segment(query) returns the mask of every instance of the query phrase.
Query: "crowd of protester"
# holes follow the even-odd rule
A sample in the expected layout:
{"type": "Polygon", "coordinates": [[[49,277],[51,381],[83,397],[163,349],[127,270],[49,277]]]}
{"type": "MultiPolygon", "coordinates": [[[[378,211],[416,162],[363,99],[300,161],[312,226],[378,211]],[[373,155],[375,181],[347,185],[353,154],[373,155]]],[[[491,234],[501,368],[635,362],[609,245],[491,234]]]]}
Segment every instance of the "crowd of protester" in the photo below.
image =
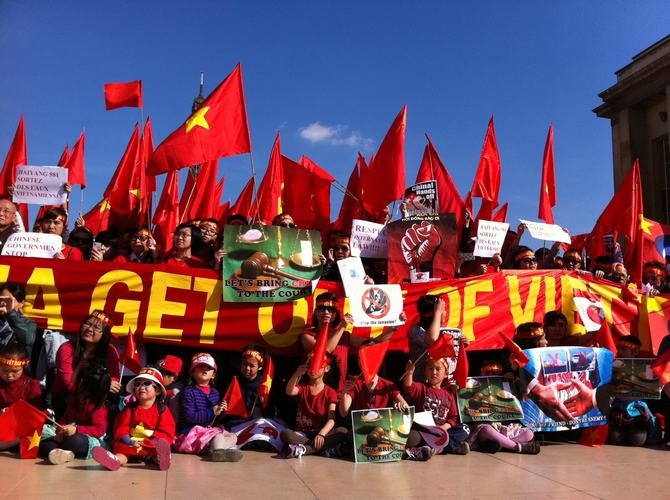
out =
{"type": "MultiPolygon", "coordinates": [[[[448,434],[448,444],[439,452],[463,455],[470,451],[539,454],[540,438],[519,423],[479,423],[468,428],[460,420],[456,403],[455,359],[425,357],[425,351],[437,341],[445,321],[446,303],[438,296],[426,295],[417,302],[419,321],[408,330],[409,355],[390,354],[380,372],[368,384],[360,376],[356,352],[365,345],[390,339],[395,329],[388,328],[372,341],[353,334],[351,316],[342,312],[342,298],[328,292],[315,297],[313,320],[300,337],[301,359],[276,360],[278,369],[269,393],[264,390],[270,355],[261,344],[250,344],[237,354],[147,348],[148,364],[132,377],[122,377],[119,354],[111,334],[112,316],[98,309],[82,321],[79,332],[45,332],[38,352],[34,349],[40,336],[36,324],[21,313],[26,294],[20,283],[7,282],[0,287],[0,412],[21,399],[53,413],[54,423],[44,426],[39,454],[53,465],[90,457],[111,471],[137,459],[165,470],[170,466],[171,451],[204,455],[213,461],[237,461],[244,458],[231,429],[242,422],[263,418],[282,423],[280,455],[288,458],[314,454],[346,458],[352,457],[351,411],[393,406],[402,412],[410,406],[433,413],[435,423],[448,434]],[[243,412],[231,413],[231,401],[221,394],[234,381],[239,386],[243,412]],[[324,330],[328,336],[324,363],[314,358],[317,336],[324,330]],[[309,370],[317,360],[319,369],[309,370]]],[[[79,219],[68,233],[68,213],[57,206],[45,211],[32,230],[62,236],[63,248],[53,258],[220,269],[224,253],[222,226],[216,219],[193,220],[177,225],[169,253],[159,248],[148,226],[121,233],[111,228],[95,233],[79,219]]],[[[615,244],[611,255],[587,257],[581,249],[568,248],[560,255],[560,244],[535,250],[520,244],[524,226],[509,232],[501,253],[486,259],[472,257],[472,217],[467,212],[460,241],[457,277],[477,276],[505,269],[523,270],[554,269],[581,272],[650,295],[668,292],[667,266],[662,262],[646,262],[641,283],[632,283],[615,244]]],[[[666,393],[655,407],[642,401],[611,401],[610,442],[617,444],[642,445],[669,439],[658,431],[656,414],[668,414],[668,399],[666,393]]],[[[550,311],[541,322],[518,325],[513,339],[522,349],[567,345],[595,346],[593,335],[572,336],[567,330],[567,318],[559,311],[550,311]]],[[[337,261],[351,256],[350,236],[334,230],[324,241],[322,280],[341,281],[337,261]]],[[[471,365],[470,375],[503,375],[515,386],[520,385],[519,365],[502,349],[471,365]]],[[[24,230],[13,202],[0,199],[0,247],[10,235],[24,230]]],[[[410,431],[404,458],[430,460],[437,451],[415,430],[410,431]]],[[[528,393],[547,413],[570,419],[570,411],[537,386],[528,393]]],[[[385,260],[372,259],[365,262],[368,283],[386,283],[385,260]]],[[[639,353],[640,341],[632,335],[621,335],[617,341],[619,350],[633,358],[639,353]]],[[[277,215],[272,224],[295,229],[294,219],[286,213],[277,215]]],[[[249,224],[242,215],[230,215],[227,224],[249,224]]],[[[17,442],[2,442],[0,449],[16,449],[17,442]]],[[[670,348],[670,340],[665,339],[658,354],[670,348]]],[[[256,440],[244,448],[262,447],[256,440]]]]}

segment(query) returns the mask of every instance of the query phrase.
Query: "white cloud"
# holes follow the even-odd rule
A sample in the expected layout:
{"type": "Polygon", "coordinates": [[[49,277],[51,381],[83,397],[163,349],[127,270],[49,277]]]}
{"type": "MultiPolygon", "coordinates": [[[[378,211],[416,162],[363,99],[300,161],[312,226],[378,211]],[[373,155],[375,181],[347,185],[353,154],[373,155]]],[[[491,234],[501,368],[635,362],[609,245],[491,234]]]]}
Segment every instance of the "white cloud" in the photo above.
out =
{"type": "Polygon", "coordinates": [[[336,146],[342,145],[367,149],[371,148],[373,143],[372,139],[363,137],[359,132],[351,130],[347,125],[324,125],[319,122],[315,122],[298,130],[300,137],[312,143],[324,143],[336,146]]]}

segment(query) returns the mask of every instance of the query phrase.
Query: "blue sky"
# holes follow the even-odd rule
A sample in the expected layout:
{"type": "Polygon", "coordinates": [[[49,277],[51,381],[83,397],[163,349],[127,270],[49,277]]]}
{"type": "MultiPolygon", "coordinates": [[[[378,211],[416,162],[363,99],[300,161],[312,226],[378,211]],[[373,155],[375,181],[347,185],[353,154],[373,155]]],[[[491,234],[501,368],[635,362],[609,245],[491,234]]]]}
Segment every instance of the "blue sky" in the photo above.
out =
{"type": "MultiPolygon", "coordinates": [[[[26,119],[29,164],[54,165],[66,143],[73,145],[83,127],[87,133],[85,210],[98,201],[119,160],[140,112],[133,108],[105,112],[102,83],[143,79],[145,115],[152,117],[157,144],[187,118],[203,70],[207,94],[241,61],[243,66],[255,165],[262,176],[276,132],[281,131],[283,153],[294,158],[306,153],[345,185],[360,149],[367,155],[375,150],[403,103],[408,105],[406,157],[408,183],[414,180],[425,144],[424,133],[428,131],[463,195],[470,189],[489,117],[494,114],[502,164],[501,202],[510,201],[509,219],[536,218],[542,154],[548,126],[554,122],[558,201],[554,218],[573,233],[588,232],[613,193],[610,123],[590,111],[600,103],[596,94],[615,83],[614,71],[627,64],[632,56],[669,33],[670,17],[667,1],[463,2],[317,2],[131,1],[101,2],[0,0],[0,155],[4,158],[22,112],[26,119]]],[[[234,198],[251,174],[248,155],[220,161],[219,173],[227,178],[223,200],[234,198]]],[[[342,197],[333,189],[335,211],[342,197]]],[[[79,193],[75,187],[74,207],[78,207],[79,193]]]]}

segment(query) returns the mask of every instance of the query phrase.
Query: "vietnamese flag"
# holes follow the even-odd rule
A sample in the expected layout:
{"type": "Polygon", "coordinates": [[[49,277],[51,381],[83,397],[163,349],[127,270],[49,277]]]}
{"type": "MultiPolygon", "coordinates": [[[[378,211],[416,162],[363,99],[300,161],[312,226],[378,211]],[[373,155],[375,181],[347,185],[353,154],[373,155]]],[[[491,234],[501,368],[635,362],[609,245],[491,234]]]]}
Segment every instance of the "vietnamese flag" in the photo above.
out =
{"type": "Polygon", "coordinates": [[[69,145],[66,144],[66,145],[57,163],[58,166],[65,166],[66,163],[69,157],[70,152],[69,151],[69,145]]]}
{"type": "Polygon", "coordinates": [[[220,199],[220,192],[218,198],[216,194],[218,163],[218,159],[202,164],[195,175],[193,168],[189,171],[184,189],[183,189],[180,201],[180,212],[182,221],[189,221],[196,218],[203,219],[212,218],[216,216],[220,199]]]}
{"type": "Polygon", "coordinates": [[[592,447],[600,447],[606,443],[609,432],[609,428],[608,424],[593,427],[589,427],[582,430],[582,434],[578,442],[580,445],[592,447]]]}
{"type": "Polygon", "coordinates": [[[0,416],[0,441],[10,441],[19,440],[20,452],[21,459],[33,459],[37,457],[42,429],[43,425],[46,420],[46,414],[20,398],[18,401],[6,409],[0,416]]]}
{"type": "Polygon", "coordinates": [[[239,382],[236,376],[234,376],[223,398],[223,400],[227,402],[227,407],[226,414],[239,416],[243,418],[249,418],[249,413],[244,400],[239,382]]]}
{"type": "Polygon", "coordinates": [[[508,209],[508,202],[505,202],[493,215],[491,220],[495,222],[503,223],[506,222],[508,209]]]}
{"type": "Polygon", "coordinates": [[[617,349],[616,344],[614,340],[608,323],[606,320],[603,320],[601,326],[596,335],[594,340],[597,345],[604,348],[609,349],[613,353],[615,358],[617,355],[617,349]]]}
{"type": "Polygon", "coordinates": [[[231,215],[236,214],[241,215],[248,220],[250,218],[252,211],[252,205],[254,193],[255,183],[254,177],[251,177],[238,196],[238,197],[234,204],[230,208],[228,214],[231,215]]]}
{"type": "Polygon", "coordinates": [[[68,156],[64,165],[68,170],[68,182],[72,185],[81,185],[82,189],[86,187],[86,181],[84,163],[85,131],[82,131],[70,154],[68,156]]]}
{"type": "Polygon", "coordinates": [[[329,323],[324,323],[319,333],[312,351],[312,357],[309,364],[308,373],[314,376],[325,366],[326,362],[327,347],[329,334],[328,335],[329,323]]]}
{"type": "Polygon", "coordinates": [[[506,348],[511,351],[512,357],[520,367],[526,366],[530,361],[530,359],[516,343],[511,339],[499,331],[498,333],[502,339],[504,343],[506,348]]]}
{"type": "Polygon", "coordinates": [[[137,80],[131,82],[109,83],[104,84],[105,107],[107,111],[123,107],[142,107],[142,80],[137,80]]]}
{"type": "Polygon", "coordinates": [[[253,205],[252,210],[256,215],[260,221],[266,224],[271,224],[274,217],[283,212],[283,203],[284,177],[281,150],[280,134],[278,132],[272,149],[266,172],[259,186],[256,196],[256,201],[253,205]]]}
{"type": "Polygon", "coordinates": [[[362,179],[367,172],[368,168],[365,159],[361,153],[358,153],[358,158],[356,163],[349,178],[337,219],[333,222],[333,230],[343,232],[347,234],[351,233],[352,223],[353,219],[362,219],[361,187],[362,179]]]}
{"type": "MultiPolygon", "coordinates": [[[[27,165],[27,149],[26,142],[25,127],[23,115],[21,115],[17,129],[11,145],[9,149],[2,169],[0,172],[0,198],[12,199],[8,191],[9,186],[15,184],[18,166],[27,165]]],[[[25,226],[29,224],[28,204],[18,204],[19,212],[25,226]]]]}
{"type": "Polygon", "coordinates": [[[129,328],[126,340],[126,345],[123,354],[120,358],[119,362],[133,372],[137,373],[141,370],[142,366],[141,360],[136,346],[133,332],[129,328]]]}
{"type": "Polygon", "coordinates": [[[374,220],[379,219],[388,204],[403,197],[405,189],[405,160],[404,155],[407,105],[405,105],[398,114],[388,131],[381,144],[377,153],[371,162],[367,173],[362,179],[362,186],[361,190],[363,207],[374,220]]]}
{"type": "Polygon", "coordinates": [[[543,158],[542,171],[542,177],[540,189],[540,197],[539,201],[538,218],[542,219],[548,224],[554,224],[554,219],[552,209],[556,204],[556,185],[554,159],[553,136],[553,123],[549,129],[545,145],[543,158]]]}
{"type": "Polygon", "coordinates": [[[653,372],[659,379],[663,385],[670,384],[670,350],[667,350],[661,355],[652,363],[651,368],[653,372]]]}
{"type": "Polygon", "coordinates": [[[455,357],[455,352],[453,342],[453,337],[449,334],[441,334],[435,342],[431,344],[427,351],[429,356],[433,359],[436,360],[446,357],[450,357],[451,358],[455,357]]]}
{"type": "Polygon", "coordinates": [[[462,224],[462,216],[464,208],[464,202],[451,176],[427,133],[425,135],[428,142],[425,148],[421,164],[417,174],[415,183],[433,180],[437,181],[438,195],[438,205],[440,213],[454,213],[458,224],[462,224]]]}
{"type": "Polygon", "coordinates": [[[383,342],[374,344],[360,348],[358,352],[360,367],[364,377],[366,384],[371,384],[375,376],[377,375],[389,346],[390,341],[383,342]]]}
{"type": "Polygon", "coordinates": [[[147,174],[154,175],[181,168],[205,163],[222,157],[251,152],[251,145],[243,86],[241,65],[239,63],[230,75],[209,95],[198,109],[178,128],[157,147],[150,159],[147,174]]]}
{"type": "Polygon", "coordinates": [[[269,354],[265,356],[263,371],[258,388],[258,394],[262,404],[263,409],[267,408],[269,404],[269,400],[270,392],[274,376],[274,365],[272,359],[269,354]]]}
{"type": "Polygon", "coordinates": [[[459,388],[464,388],[467,382],[469,369],[469,365],[466,350],[461,337],[459,352],[456,366],[454,371],[453,376],[459,388]]]}
{"type": "Polygon", "coordinates": [[[163,189],[153,217],[154,231],[154,236],[158,244],[161,246],[163,253],[169,252],[172,248],[174,231],[180,220],[179,213],[179,199],[178,170],[172,170],[167,174],[163,189]]]}
{"type": "MultiPolygon", "coordinates": [[[[491,118],[488,127],[477,170],[471,191],[471,197],[479,197],[483,200],[489,201],[494,209],[498,204],[498,199],[501,181],[501,163],[496,140],[493,116],[491,118]]],[[[490,220],[482,215],[480,219],[490,220]]]]}

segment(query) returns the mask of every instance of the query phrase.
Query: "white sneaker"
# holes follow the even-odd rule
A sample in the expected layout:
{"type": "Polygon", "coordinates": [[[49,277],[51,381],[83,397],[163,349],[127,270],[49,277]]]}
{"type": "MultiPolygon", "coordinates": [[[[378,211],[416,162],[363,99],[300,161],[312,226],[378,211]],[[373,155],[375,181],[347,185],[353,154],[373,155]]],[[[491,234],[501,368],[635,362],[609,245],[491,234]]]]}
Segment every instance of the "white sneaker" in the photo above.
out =
{"type": "Polygon", "coordinates": [[[70,450],[64,450],[59,448],[55,448],[49,452],[48,457],[48,461],[52,464],[56,465],[60,465],[74,460],[75,456],[74,452],[70,450]]]}
{"type": "Polygon", "coordinates": [[[307,450],[305,446],[301,444],[290,444],[289,447],[289,451],[288,456],[291,457],[295,458],[299,458],[306,453],[307,450]]]}

